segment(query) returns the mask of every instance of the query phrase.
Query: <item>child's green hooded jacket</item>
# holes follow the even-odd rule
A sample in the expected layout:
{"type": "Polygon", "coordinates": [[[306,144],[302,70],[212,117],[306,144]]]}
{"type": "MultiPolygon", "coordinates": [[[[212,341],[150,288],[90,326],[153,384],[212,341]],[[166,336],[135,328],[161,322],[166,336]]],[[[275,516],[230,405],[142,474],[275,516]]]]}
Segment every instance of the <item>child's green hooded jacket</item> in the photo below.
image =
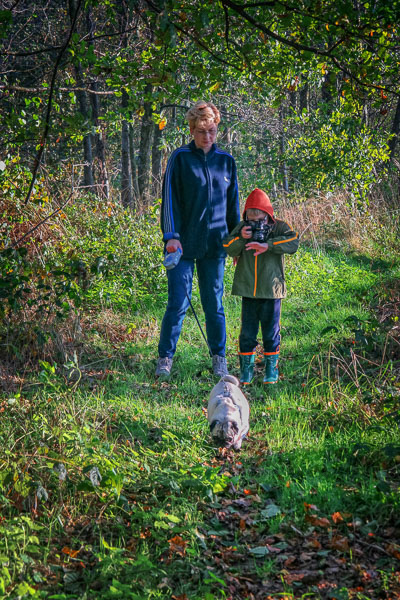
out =
{"type": "Polygon", "coordinates": [[[251,241],[240,236],[241,228],[247,224],[242,220],[222,243],[228,255],[238,258],[232,290],[232,294],[250,298],[278,299],[286,297],[286,286],[284,272],[284,254],[293,254],[298,250],[299,240],[297,233],[285,222],[273,217],[273,208],[267,195],[262,190],[254,189],[247,199],[243,215],[243,219],[248,208],[257,208],[269,214],[275,223],[267,242],[269,247],[267,251],[254,258],[254,250],[246,250],[245,245],[251,241]]]}

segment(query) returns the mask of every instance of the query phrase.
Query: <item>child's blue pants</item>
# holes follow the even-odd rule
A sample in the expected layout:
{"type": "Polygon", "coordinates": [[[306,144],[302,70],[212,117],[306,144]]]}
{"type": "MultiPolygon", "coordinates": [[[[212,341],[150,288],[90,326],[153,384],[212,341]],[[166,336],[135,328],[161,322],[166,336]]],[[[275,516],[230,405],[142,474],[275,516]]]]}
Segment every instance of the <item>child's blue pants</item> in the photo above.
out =
{"type": "Polygon", "coordinates": [[[241,329],[239,337],[239,349],[240,353],[253,353],[258,343],[257,339],[260,323],[261,326],[264,354],[275,354],[279,352],[280,342],[280,329],[281,299],[261,299],[242,297],[242,306],[241,329]]]}

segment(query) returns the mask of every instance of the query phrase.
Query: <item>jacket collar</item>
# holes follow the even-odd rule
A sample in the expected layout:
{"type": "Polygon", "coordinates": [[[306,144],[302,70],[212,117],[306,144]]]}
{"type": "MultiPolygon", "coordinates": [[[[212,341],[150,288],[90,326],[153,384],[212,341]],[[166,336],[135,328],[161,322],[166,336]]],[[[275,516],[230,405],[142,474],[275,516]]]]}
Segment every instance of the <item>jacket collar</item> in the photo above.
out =
{"type": "Polygon", "coordinates": [[[194,140],[192,140],[188,145],[191,150],[200,157],[203,158],[206,156],[208,157],[214,154],[216,147],[217,147],[215,143],[213,143],[208,153],[206,155],[203,150],[204,149],[198,148],[196,146],[194,140]]]}

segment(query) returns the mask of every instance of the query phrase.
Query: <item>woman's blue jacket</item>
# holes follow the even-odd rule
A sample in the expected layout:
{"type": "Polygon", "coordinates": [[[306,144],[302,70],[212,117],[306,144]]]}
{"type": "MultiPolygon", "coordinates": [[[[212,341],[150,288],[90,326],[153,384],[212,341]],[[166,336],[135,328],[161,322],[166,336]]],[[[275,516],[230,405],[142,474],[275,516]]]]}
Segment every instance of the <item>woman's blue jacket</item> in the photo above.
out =
{"type": "Polygon", "coordinates": [[[202,149],[196,148],[194,141],[174,151],[169,159],[163,181],[161,217],[161,226],[164,242],[174,238],[180,240],[183,250],[183,258],[189,259],[208,258],[218,258],[226,256],[222,241],[240,221],[237,175],[235,161],[230,154],[220,149],[214,144],[206,155],[202,149]]]}

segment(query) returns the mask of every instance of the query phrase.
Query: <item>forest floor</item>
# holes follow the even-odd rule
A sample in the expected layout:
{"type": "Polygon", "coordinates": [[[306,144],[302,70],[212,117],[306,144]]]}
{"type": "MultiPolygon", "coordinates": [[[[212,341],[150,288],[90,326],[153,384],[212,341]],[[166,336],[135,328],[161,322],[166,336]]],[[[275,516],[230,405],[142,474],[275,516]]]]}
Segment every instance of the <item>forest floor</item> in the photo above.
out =
{"type": "MultiPolygon", "coordinates": [[[[281,379],[276,386],[262,386],[261,347],[254,381],[245,391],[251,407],[250,432],[241,452],[212,447],[206,416],[207,397],[216,381],[211,372],[207,350],[192,313],[187,314],[170,380],[161,382],[154,377],[158,336],[165,298],[154,298],[153,305],[140,306],[132,313],[121,313],[105,303],[81,314],[80,342],[66,342],[64,364],[42,359],[36,371],[2,364],[0,441],[3,447],[0,463],[0,598],[35,598],[89,600],[170,598],[174,600],[385,599],[400,598],[400,410],[399,261],[388,257],[373,260],[365,255],[303,246],[287,263],[289,297],[283,302],[281,379]]],[[[240,299],[230,296],[233,267],[227,265],[225,306],[228,326],[228,363],[232,374],[238,374],[237,341],[240,324],[240,299]]],[[[194,290],[193,304],[203,323],[198,293],[194,290]]]]}

